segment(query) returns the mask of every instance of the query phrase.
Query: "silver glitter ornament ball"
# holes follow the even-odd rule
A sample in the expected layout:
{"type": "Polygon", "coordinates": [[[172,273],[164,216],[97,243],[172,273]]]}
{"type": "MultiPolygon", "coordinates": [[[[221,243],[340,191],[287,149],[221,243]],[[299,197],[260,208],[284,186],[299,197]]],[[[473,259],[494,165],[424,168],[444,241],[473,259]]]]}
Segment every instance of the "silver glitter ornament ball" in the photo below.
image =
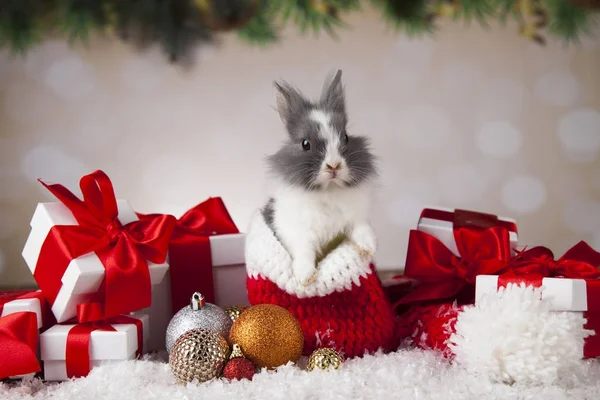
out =
{"type": "Polygon", "coordinates": [[[194,329],[187,332],[176,340],[169,356],[169,364],[172,372],[178,382],[184,385],[196,379],[200,382],[205,382],[221,376],[226,363],[230,355],[230,348],[226,340],[216,332],[205,329],[194,329]]]}
{"type": "Polygon", "coordinates": [[[196,291],[191,298],[190,306],[184,307],[175,314],[169,323],[166,332],[166,349],[169,354],[173,346],[179,337],[191,330],[200,328],[215,332],[227,340],[228,339],[230,330],[233,323],[229,315],[221,308],[213,304],[205,302],[203,296],[196,291]]]}

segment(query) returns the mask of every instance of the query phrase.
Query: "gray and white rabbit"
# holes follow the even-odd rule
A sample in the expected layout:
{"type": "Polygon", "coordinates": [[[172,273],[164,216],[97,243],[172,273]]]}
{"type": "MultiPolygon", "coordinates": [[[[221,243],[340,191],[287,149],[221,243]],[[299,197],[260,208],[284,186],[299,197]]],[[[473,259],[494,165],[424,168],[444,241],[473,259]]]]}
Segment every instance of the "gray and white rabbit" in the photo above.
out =
{"type": "Polygon", "coordinates": [[[338,71],[326,79],[319,101],[314,102],[306,98],[295,88],[287,82],[275,82],[277,110],[286,130],[287,139],[279,150],[267,158],[273,180],[273,190],[268,201],[261,211],[265,221],[291,256],[293,275],[304,286],[310,285],[316,277],[316,256],[320,249],[341,233],[345,234],[362,256],[372,258],[376,250],[376,237],[368,221],[373,179],[376,175],[375,158],[369,148],[369,140],[365,137],[347,132],[348,119],[346,110],[344,89],[341,80],[342,70],[338,71]]]}

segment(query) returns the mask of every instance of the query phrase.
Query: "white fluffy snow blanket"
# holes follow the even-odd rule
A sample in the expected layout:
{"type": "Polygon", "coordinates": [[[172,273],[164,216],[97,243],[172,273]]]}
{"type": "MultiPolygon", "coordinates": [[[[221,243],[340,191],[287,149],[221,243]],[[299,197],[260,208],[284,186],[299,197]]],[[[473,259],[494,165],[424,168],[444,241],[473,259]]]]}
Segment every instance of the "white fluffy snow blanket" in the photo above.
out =
{"type": "Polygon", "coordinates": [[[583,329],[584,320],[581,314],[551,311],[547,303],[541,299],[539,289],[512,286],[489,297],[459,314],[456,323],[456,333],[450,336],[449,344],[457,356],[452,364],[433,351],[401,349],[393,353],[371,355],[346,361],[339,370],[306,372],[304,358],[295,366],[290,364],[273,371],[261,371],[250,381],[229,382],[223,379],[200,384],[177,385],[163,356],[94,368],[88,377],[56,384],[47,384],[37,379],[28,379],[15,384],[0,384],[0,400],[30,399],[90,400],[111,399],[137,400],[154,399],[236,399],[281,399],[285,400],[306,399],[378,399],[423,400],[516,399],[573,400],[600,399],[600,360],[580,360],[580,348],[589,332],[583,329]]]}
{"type": "Polygon", "coordinates": [[[190,400],[215,399],[283,399],[287,400],[304,399],[353,399],[380,400],[397,399],[403,400],[418,399],[462,400],[477,399],[537,399],[554,400],[573,399],[579,400],[600,398],[600,366],[596,363],[584,362],[555,384],[542,386],[494,383],[455,365],[451,365],[433,352],[414,350],[400,350],[391,354],[370,356],[360,359],[348,360],[339,370],[307,372],[291,365],[281,367],[277,372],[265,372],[255,375],[253,381],[240,381],[229,383],[223,379],[201,384],[177,385],[170,372],[168,364],[154,361],[129,361],[110,367],[106,366],[94,368],[88,377],[53,385],[45,385],[38,380],[26,381],[17,386],[9,388],[7,384],[0,384],[0,400],[29,399],[94,400],[107,399],[111,400],[180,399],[190,400]]]}

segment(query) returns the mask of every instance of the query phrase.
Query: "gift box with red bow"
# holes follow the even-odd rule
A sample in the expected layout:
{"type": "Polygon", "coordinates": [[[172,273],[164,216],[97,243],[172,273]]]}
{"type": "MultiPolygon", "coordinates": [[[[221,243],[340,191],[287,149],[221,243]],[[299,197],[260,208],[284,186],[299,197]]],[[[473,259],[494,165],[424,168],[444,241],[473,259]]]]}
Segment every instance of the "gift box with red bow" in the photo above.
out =
{"type": "MultiPolygon", "coordinates": [[[[216,304],[223,308],[235,305],[248,305],[244,251],[245,247],[245,235],[239,231],[220,197],[213,197],[193,207],[178,219],[169,246],[168,260],[169,269],[163,281],[154,288],[152,295],[152,306],[144,310],[150,317],[151,337],[147,347],[149,351],[165,350],[165,332],[171,318],[180,309],[189,305],[189,300],[194,292],[201,292],[207,302],[216,304]]],[[[142,221],[156,216],[138,214],[142,221]]]]}
{"type": "Polygon", "coordinates": [[[417,230],[410,230],[405,267],[403,278],[413,281],[409,293],[403,293],[402,297],[390,299],[396,307],[449,302],[456,301],[461,304],[473,304],[475,295],[475,278],[482,274],[495,274],[504,270],[511,260],[511,256],[518,244],[516,224],[507,218],[465,210],[450,211],[438,209],[424,209],[417,230]]]}
{"type": "Polygon", "coordinates": [[[36,316],[37,326],[38,330],[46,329],[56,323],[56,321],[41,291],[39,290],[10,290],[6,291],[0,291],[0,318],[14,313],[23,312],[33,312],[36,316]]]}
{"type": "Polygon", "coordinates": [[[422,210],[417,226],[417,230],[428,234],[436,238],[442,243],[456,256],[460,256],[459,250],[456,240],[456,228],[470,228],[476,230],[481,230],[492,227],[500,227],[504,228],[508,231],[510,247],[512,249],[516,249],[518,245],[518,231],[516,221],[511,218],[485,213],[466,210],[443,208],[426,208],[422,210]]]}
{"type": "Polygon", "coordinates": [[[96,321],[139,310],[151,305],[152,285],[161,282],[168,268],[166,258],[170,239],[176,222],[174,217],[169,215],[158,215],[140,220],[126,201],[116,200],[111,181],[102,171],[96,171],[81,178],[80,184],[83,200],[77,197],[66,188],[58,184],[49,185],[42,183],[60,202],[38,204],[31,222],[31,231],[22,253],[24,258],[58,322],[64,322],[74,318],[79,322],[96,321]]]}
{"type": "Polygon", "coordinates": [[[11,360],[0,368],[0,379],[8,377],[16,380],[26,374],[39,372],[39,353],[38,338],[39,332],[47,329],[56,323],[48,304],[40,291],[28,290],[11,290],[0,292],[0,331],[3,331],[4,335],[0,334],[0,360],[11,360]],[[12,350],[15,343],[19,343],[18,351],[12,350]],[[28,360],[25,367],[21,361],[28,360]],[[8,345],[6,341],[13,342],[13,345],[8,345]],[[16,362],[13,360],[22,360],[16,362]]]}
{"type": "Polygon", "coordinates": [[[78,324],[57,324],[40,335],[40,349],[43,366],[44,379],[48,381],[63,381],[72,378],[87,376],[92,369],[97,366],[137,358],[145,352],[145,347],[150,335],[147,315],[137,314],[112,317],[102,321],[89,322],[78,324]]]}
{"type": "Polygon", "coordinates": [[[542,298],[550,303],[551,309],[555,311],[569,311],[582,313],[587,320],[585,328],[594,331],[594,335],[588,337],[582,350],[582,358],[594,358],[600,356],[600,254],[583,241],[577,244],[567,251],[563,256],[556,260],[552,251],[545,247],[539,246],[519,252],[512,260],[506,271],[499,275],[479,275],[476,279],[476,301],[486,295],[495,293],[501,288],[506,287],[510,284],[527,285],[541,288],[542,298]]]}

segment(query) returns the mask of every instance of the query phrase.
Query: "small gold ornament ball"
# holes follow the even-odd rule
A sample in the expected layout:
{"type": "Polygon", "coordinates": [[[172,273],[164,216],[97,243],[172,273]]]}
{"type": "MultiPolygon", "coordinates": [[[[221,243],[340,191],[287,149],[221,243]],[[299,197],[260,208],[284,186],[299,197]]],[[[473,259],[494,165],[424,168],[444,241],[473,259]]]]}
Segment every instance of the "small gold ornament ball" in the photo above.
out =
{"type": "Polygon", "coordinates": [[[245,356],[255,364],[259,369],[265,367],[271,369],[285,364],[290,361],[296,363],[303,353],[304,339],[301,326],[295,317],[289,311],[282,307],[270,304],[260,304],[248,308],[236,319],[231,329],[229,338],[231,343],[238,343],[245,356]]]}
{"type": "Polygon", "coordinates": [[[247,307],[242,306],[238,305],[232,305],[234,306],[227,307],[225,310],[233,322],[238,318],[247,307]]]}
{"type": "Polygon", "coordinates": [[[230,348],[226,340],[219,334],[214,331],[200,328],[188,331],[177,339],[169,355],[169,364],[174,375],[179,383],[185,384],[196,379],[200,382],[204,382],[212,379],[221,376],[224,367],[230,355],[230,348]]]}
{"type": "Polygon", "coordinates": [[[341,364],[343,363],[343,359],[339,353],[333,349],[329,348],[321,348],[316,350],[310,355],[307,368],[309,372],[316,368],[322,370],[327,370],[330,368],[338,369],[341,364]]]}

